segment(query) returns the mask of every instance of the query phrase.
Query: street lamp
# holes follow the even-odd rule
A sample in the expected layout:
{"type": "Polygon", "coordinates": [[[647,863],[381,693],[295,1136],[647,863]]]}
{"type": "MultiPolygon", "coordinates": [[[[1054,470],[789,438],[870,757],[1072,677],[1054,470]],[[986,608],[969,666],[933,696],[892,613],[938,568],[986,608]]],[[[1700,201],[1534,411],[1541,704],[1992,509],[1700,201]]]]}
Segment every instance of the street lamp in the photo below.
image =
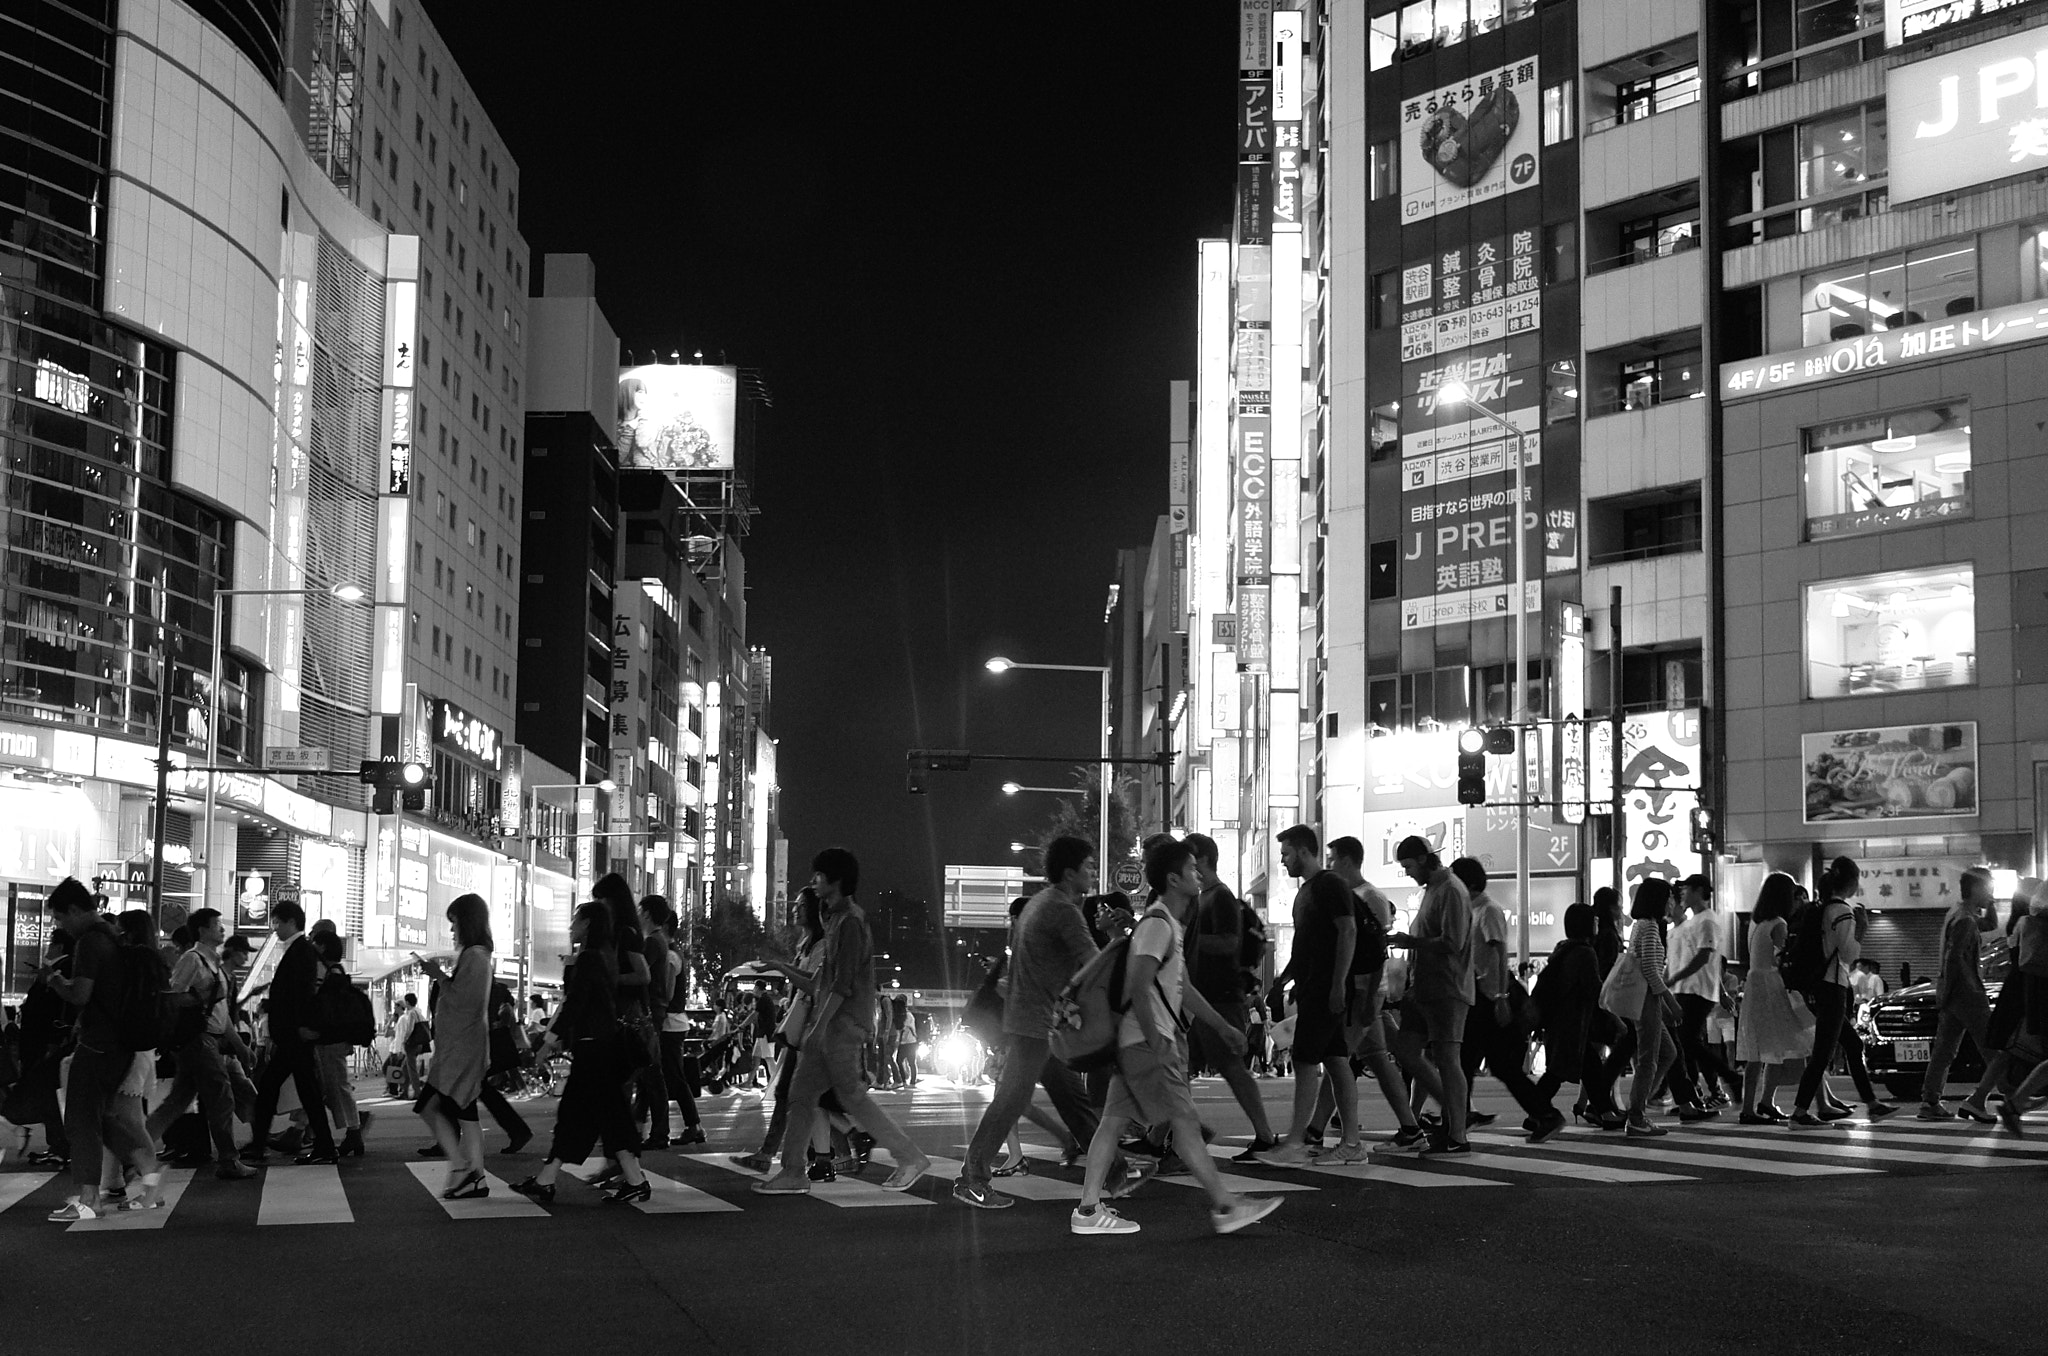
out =
{"type": "Polygon", "coordinates": [[[1047,787],[1023,785],[1013,781],[1007,781],[1000,786],[1004,795],[1015,795],[1023,792],[1062,795],[1086,795],[1085,789],[1073,787],[1047,787]]]}
{"type": "Polygon", "coordinates": [[[1511,439],[1514,463],[1514,671],[1511,692],[1510,721],[1518,733],[1515,759],[1517,802],[1516,864],[1519,913],[1518,942],[1519,959],[1530,958],[1530,887],[1527,848],[1530,791],[1527,782],[1527,680],[1528,658],[1526,556],[1527,487],[1525,434],[1523,430],[1475,399],[1466,383],[1454,380],[1437,388],[1437,405],[1464,406],[1505,431],[1511,439]]]}
{"type": "Polygon", "coordinates": [[[1107,861],[1109,849],[1112,770],[1110,741],[1111,733],[1111,668],[1101,665],[1071,665],[1028,663],[997,656],[986,660],[984,666],[990,674],[1001,675],[1016,669],[1062,672],[1098,673],[1101,682],[1100,747],[1100,794],[1097,851],[1098,862],[1107,861]]]}
{"type": "MultiPolygon", "coordinates": [[[[223,662],[223,622],[225,610],[220,600],[238,597],[304,597],[325,594],[351,606],[364,603],[369,595],[363,587],[349,581],[322,588],[268,589],[239,589],[223,588],[214,590],[207,731],[207,773],[202,834],[202,871],[198,896],[204,906],[214,886],[212,851],[214,843],[214,821],[217,805],[217,778],[220,767],[219,720],[223,662]]],[[[371,713],[363,708],[344,708],[367,718],[371,713]]]]}

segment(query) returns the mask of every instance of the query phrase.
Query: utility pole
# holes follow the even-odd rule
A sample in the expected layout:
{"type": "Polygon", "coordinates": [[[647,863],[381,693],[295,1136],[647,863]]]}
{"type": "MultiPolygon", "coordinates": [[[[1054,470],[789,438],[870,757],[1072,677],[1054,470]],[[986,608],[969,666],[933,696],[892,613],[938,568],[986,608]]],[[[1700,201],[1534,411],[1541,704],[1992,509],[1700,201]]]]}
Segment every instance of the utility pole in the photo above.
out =
{"type": "MultiPolygon", "coordinates": [[[[150,910],[160,929],[164,921],[162,893],[163,889],[172,713],[172,675],[174,664],[168,620],[168,566],[159,572],[155,601],[158,626],[159,673],[157,699],[157,734],[156,779],[152,835],[152,862],[150,882],[150,910]]],[[[214,603],[216,610],[222,605],[216,596],[214,603]]]]}
{"type": "Polygon", "coordinates": [[[1611,587],[1609,658],[1611,723],[1610,755],[1611,771],[1611,831],[1612,885],[1625,910],[1627,902],[1624,891],[1625,868],[1624,795],[1623,772],[1625,760],[1623,744],[1623,726],[1622,588],[1618,585],[1611,587]]]}

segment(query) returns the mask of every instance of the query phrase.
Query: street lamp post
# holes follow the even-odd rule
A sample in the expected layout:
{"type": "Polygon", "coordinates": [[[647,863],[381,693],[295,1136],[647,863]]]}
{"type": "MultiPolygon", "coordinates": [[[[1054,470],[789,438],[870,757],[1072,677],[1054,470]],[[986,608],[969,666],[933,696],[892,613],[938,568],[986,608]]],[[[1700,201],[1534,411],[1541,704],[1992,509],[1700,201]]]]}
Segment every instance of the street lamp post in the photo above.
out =
{"type": "Polygon", "coordinates": [[[1112,672],[1108,666],[1025,663],[995,656],[985,662],[988,672],[1000,675],[1014,669],[1097,673],[1101,678],[1101,708],[1099,721],[1100,765],[1100,798],[1098,824],[1097,861],[1106,865],[1109,851],[1112,769],[1110,741],[1112,706],[1111,680],[1112,672]]]}
{"type": "Polygon", "coordinates": [[[219,729],[224,640],[223,619],[226,610],[221,600],[239,597],[306,597],[324,593],[348,604],[363,602],[367,591],[354,583],[344,583],[325,588],[265,589],[215,589],[212,622],[207,734],[207,769],[202,836],[203,861],[199,896],[202,907],[215,886],[213,853],[214,839],[214,819],[217,807],[217,779],[221,765],[219,729]]]}
{"type": "Polygon", "coordinates": [[[1508,433],[1514,457],[1514,669],[1511,692],[1510,721],[1516,730],[1515,783],[1517,794],[1517,824],[1515,854],[1518,896],[1518,959],[1530,959],[1530,878],[1527,848],[1529,813],[1527,702],[1528,635],[1527,631],[1526,522],[1528,516],[1525,435],[1520,428],[1475,399],[1464,382],[1453,381],[1438,388],[1436,396],[1438,404],[1463,405],[1508,433]]]}
{"type": "Polygon", "coordinates": [[[1021,793],[1036,793],[1060,795],[1086,795],[1085,790],[1073,787],[1045,787],[1024,785],[1011,781],[1002,784],[1001,789],[1005,795],[1013,795],[1021,793]]]}

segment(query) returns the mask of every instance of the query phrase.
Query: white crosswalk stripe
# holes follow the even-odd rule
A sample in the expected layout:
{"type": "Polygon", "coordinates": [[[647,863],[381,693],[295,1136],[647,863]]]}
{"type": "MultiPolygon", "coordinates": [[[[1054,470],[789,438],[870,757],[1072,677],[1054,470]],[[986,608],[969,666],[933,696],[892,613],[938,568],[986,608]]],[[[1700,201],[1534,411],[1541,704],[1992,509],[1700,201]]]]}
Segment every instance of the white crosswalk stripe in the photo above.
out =
{"type": "Polygon", "coordinates": [[[41,1188],[55,1177],[55,1173],[41,1172],[0,1173],[0,1212],[4,1212],[41,1188]]]}
{"type": "Polygon", "coordinates": [[[257,1222],[260,1226],[319,1224],[352,1224],[354,1215],[336,1166],[273,1166],[265,1171],[261,1186],[261,1198],[257,1222]]]}
{"type": "MultiPolygon", "coordinates": [[[[1824,1157],[1875,1164],[1896,1163],[1930,1167],[2002,1168],[2040,1166],[2032,1159],[2019,1155],[2006,1156],[1978,1150],[1923,1147],[1900,1136],[1862,1135],[1845,1140],[1841,1133],[1814,1129],[1790,1134],[1764,1127],[1709,1132],[1701,1138],[1757,1150],[1768,1148],[1783,1153],[1824,1157]]],[[[2003,1143],[1984,1146],[2003,1149],[2018,1146],[2021,1142],[2008,1139],[2003,1143]]]]}
{"type": "MultiPolygon", "coordinates": [[[[810,1183],[810,1196],[842,1208],[877,1208],[931,1206],[935,1202],[908,1192],[891,1192],[874,1183],[843,1177],[835,1181],[810,1183]]],[[[764,1175],[739,1166],[723,1154],[692,1154],[684,1157],[752,1179],[758,1179],[764,1175]]]]}
{"type": "MultiPolygon", "coordinates": [[[[122,1210],[108,1213],[92,1220],[83,1220],[69,1225],[66,1232],[118,1232],[159,1230],[165,1227],[195,1174],[192,1169],[164,1169],[161,1184],[161,1197],[164,1203],[160,1208],[140,1211],[122,1210]]],[[[131,1185],[130,1191],[139,1194],[139,1185],[131,1185]]]]}
{"type": "Polygon", "coordinates": [[[461,1220],[523,1218],[547,1218],[549,1212],[538,1204],[511,1191],[508,1184],[488,1172],[486,1178],[491,1194],[482,1198],[452,1201],[441,1200],[441,1194],[447,1184],[448,1172],[444,1162],[412,1161],[405,1165],[415,1179],[426,1189],[451,1218],[461,1220]]]}
{"type": "MultiPolygon", "coordinates": [[[[1272,1194],[1278,1192],[1319,1190],[1316,1186],[1276,1178],[1247,1176],[1219,1169],[1219,1177],[1225,1189],[1240,1194],[1272,1194]]],[[[1025,1142],[1023,1147],[1027,1156],[1056,1162],[1061,1156],[1060,1150],[1025,1142]]],[[[1202,1189],[1201,1184],[1190,1174],[1157,1177],[1153,1179],[1164,1184],[1202,1189]]],[[[1233,1157],[1242,1150],[1240,1146],[1209,1145],[1212,1158],[1233,1157]]]]}
{"type": "MultiPolygon", "coordinates": [[[[648,1200],[631,1203],[638,1212],[652,1215],[738,1212],[740,1207],[699,1189],[646,1169],[643,1164],[643,1174],[654,1190],[648,1200]]],[[[579,1165],[565,1165],[563,1173],[587,1184],[605,1170],[607,1160],[594,1157],[579,1165]]]]}
{"type": "MultiPolygon", "coordinates": [[[[1631,1141],[1599,1140],[1567,1131],[1540,1146],[1522,1147],[1524,1142],[1508,1135],[1484,1133],[1472,1135],[1475,1142],[1522,1150],[1512,1156],[1514,1163],[1524,1167],[1537,1156],[1555,1153],[1610,1158],[1625,1158],[1637,1163],[1697,1167],[1784,1177],[1808,1177],[1875,1173],[1877,1168],[1785,1161],[1753,1156],[1699,1152],[1672,1144],[1670,1138],[1631,1141]]],[[[1699,1142],[1681,1139],[1680,1144],[1699,1142]]]]}

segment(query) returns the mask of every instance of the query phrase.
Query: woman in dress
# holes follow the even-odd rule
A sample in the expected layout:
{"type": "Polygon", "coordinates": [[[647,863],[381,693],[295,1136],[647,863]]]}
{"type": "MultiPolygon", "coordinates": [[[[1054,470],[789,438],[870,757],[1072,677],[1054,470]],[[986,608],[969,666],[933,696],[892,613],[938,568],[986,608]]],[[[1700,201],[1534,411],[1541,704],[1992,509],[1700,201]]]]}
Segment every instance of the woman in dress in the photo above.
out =
{"type": "Polygon", "coordinates": [[[444,971],[435,960],[422,961],[422,969],[441,986],[434,1014],[435,1054],[415,1110],[429,1126],[448,1165],[448,1177],[441,1196],[448,1201],[489,1196],[477,1107],[489,1061],[489,1022],[487,1008],[492,974],[492,942],[487,905],[481,897],[473,893],[457,896],[445,913],[453,928],[458,954],[453,972],[444,971]]]}
{"type": "Polygon", "coordinates": [[[1787,1116],[1773,1103],[1775,1089],[1804,1059],[1813,1046],[1813,1018],[1803,1001],[1788,993],[1777,963],[1786,940],[1787,920],[1799,897],[1797,884],[1787,873],[1773,872],[1764,880],[1754,906],[1748,942],[1748,964],[1737,1024],[1736,1053],[1744,1068],[1744,1099],[1739,1121],[1744,1125],[1783,1124],[1787,1116]]]}
{"type": "Polygon", "coordinates": [[[1669,1131],[1649,1121],[1648,1100],[1668,1074],[1678,1051],[1669,1028],[1681,1019],[1681,1011],[1665,980],[1665,931],[1679,905],[1669,881],[1651,876],[1638,884],[1630,913],[1635,922],[1629,937],[1629,954],[1634,957],[1647,987],[1640,1014],[1634,1024],[1637,1054],[1626,1131],[1630,1138],[1661,1137],[1669,1131]]]}
{"type": "Polygon", "coordinates": [[[602,1139],[607,1155],[616,1160],[623,1181],[604,1197],[609,1202],[641,1202],[651,1198],[651,1187],[639,1165],[640,1143],[626,1092],[620,1056],[620,1025],[617,1006],[617,965],[611,906],[594,900],[579,907],[572,921],[571,940],[576,950],[564,976],[564,998],[540,1052],[544,1058],[565,1046],[571,1053],[571,1068],[560,1102],[550,1152],[537,1174],[512,1185],[512,1190],[537,1201],[552,1202],[556,1183],[563,1162],[582,1163],[602,1139]]]}

